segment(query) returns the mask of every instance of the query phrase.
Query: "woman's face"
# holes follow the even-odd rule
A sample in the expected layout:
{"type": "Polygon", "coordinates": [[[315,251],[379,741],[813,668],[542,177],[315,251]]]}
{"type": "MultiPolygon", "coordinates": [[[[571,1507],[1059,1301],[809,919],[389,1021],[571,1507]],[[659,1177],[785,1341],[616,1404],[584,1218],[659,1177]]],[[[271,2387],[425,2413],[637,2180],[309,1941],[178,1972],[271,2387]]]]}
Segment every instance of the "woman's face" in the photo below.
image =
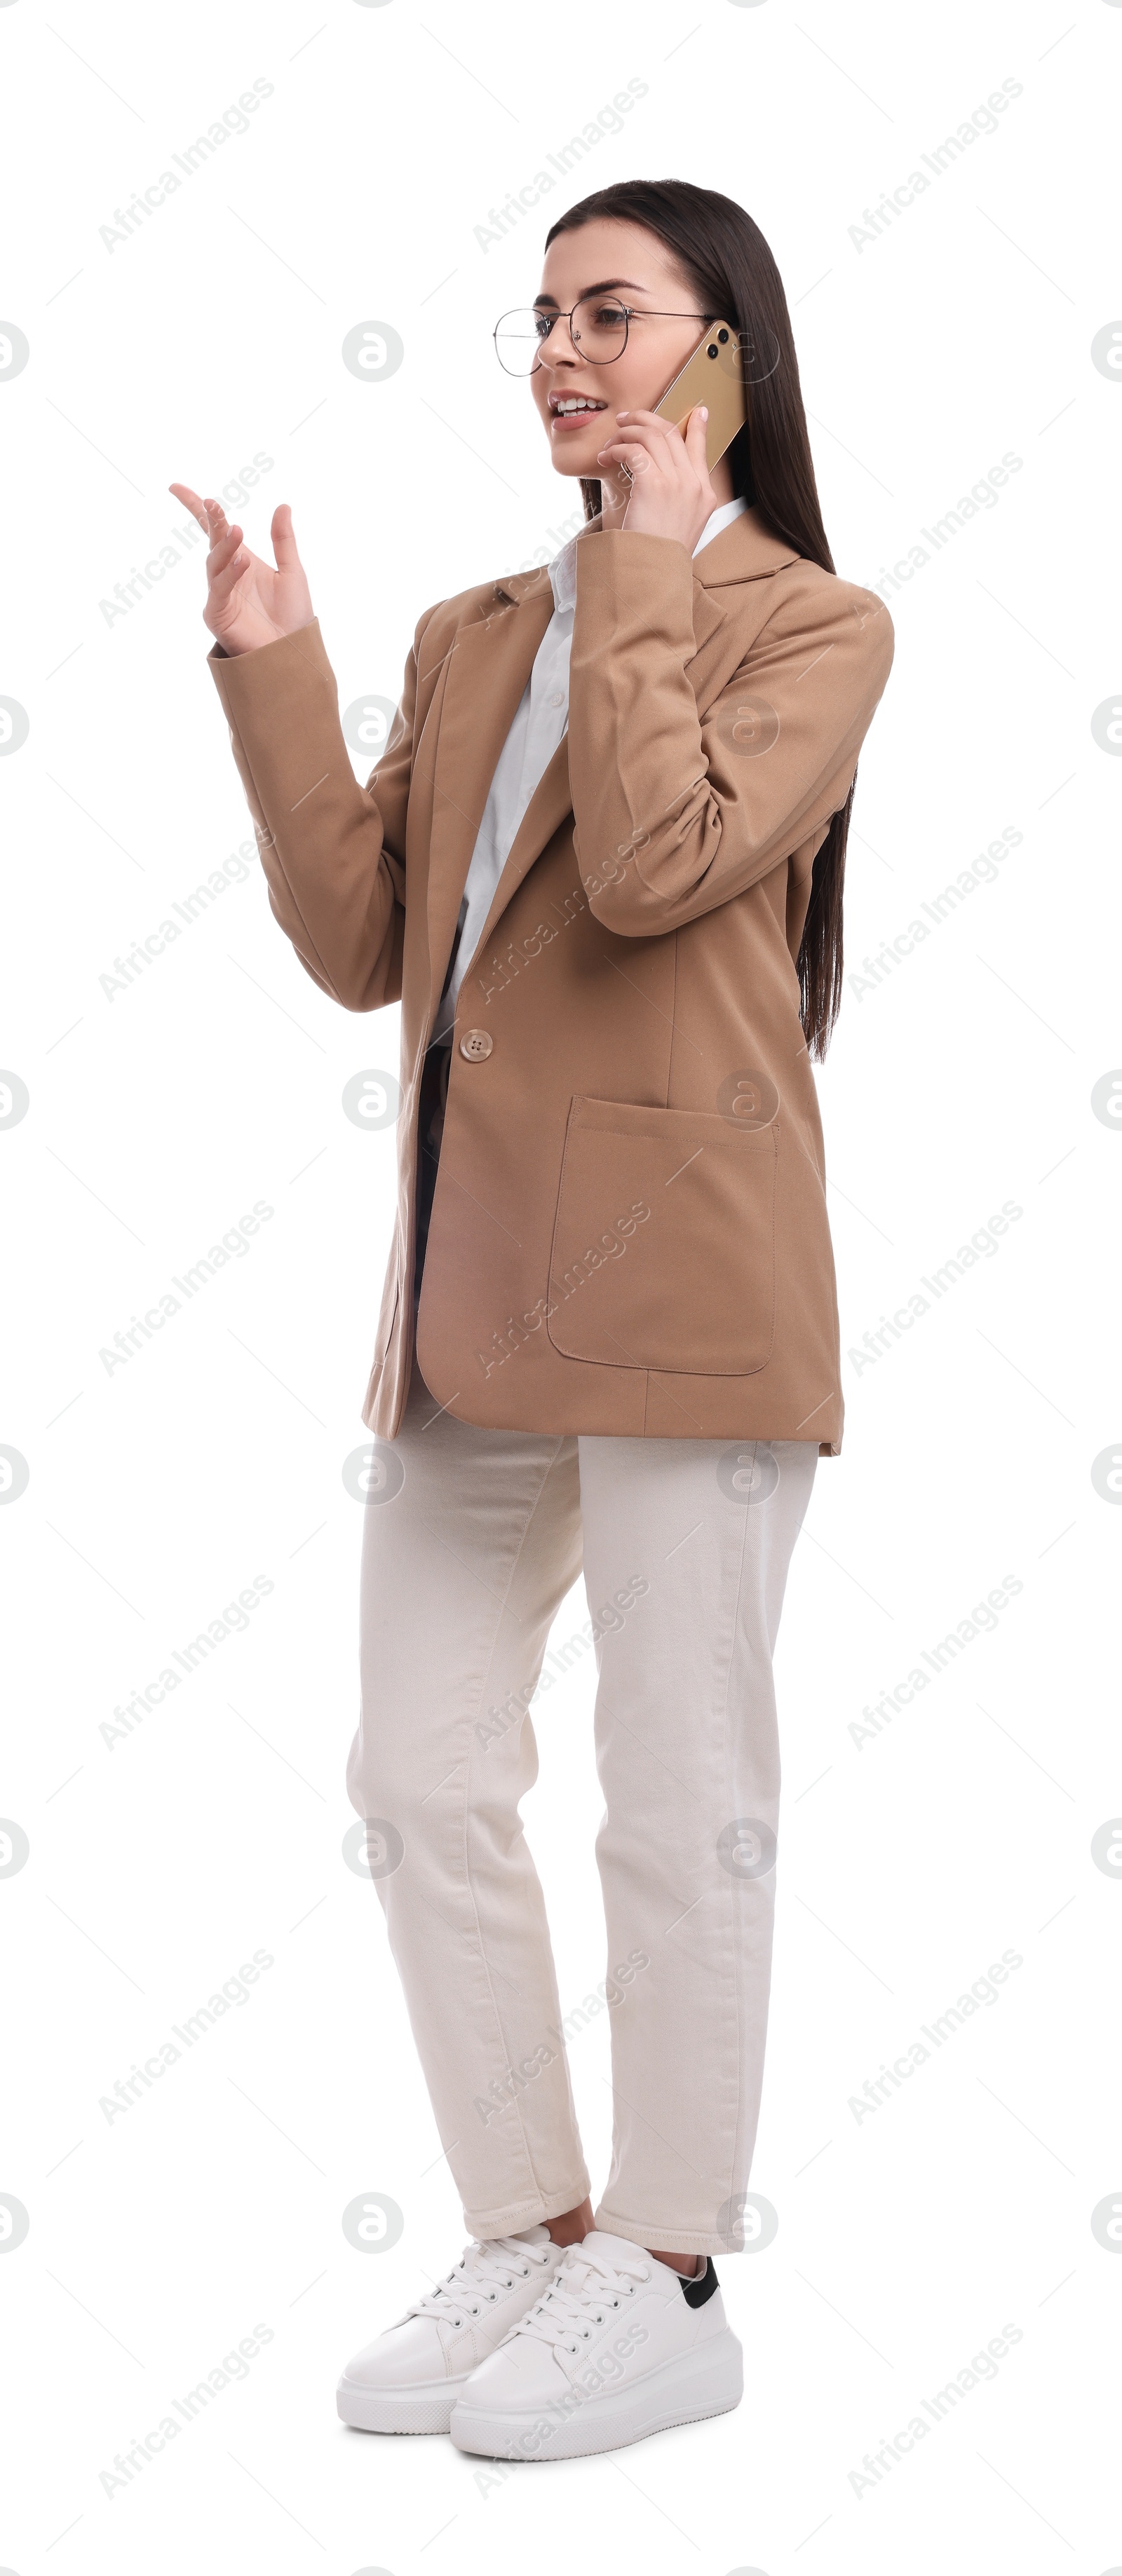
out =
{"type": "Polygon", "coordinates": [[[601,478],[597,455],[613,434],[620,410],[653,409],[702,337],[704,322],[694,287],[660,239],[641,224],[602,218],[561,234],[546,251],[537,309],[567,317],[575,303],[595,292],[607,309],[626,304],[631,314],[624,352],[606,365],[590,362],[586,339],[574,344],[567,319],[558,319],[542,344],[530,385],[550,443],[554,470],[571,477],[601,478]],[[559,409],[584,401],[596,408],[559,409]]]}

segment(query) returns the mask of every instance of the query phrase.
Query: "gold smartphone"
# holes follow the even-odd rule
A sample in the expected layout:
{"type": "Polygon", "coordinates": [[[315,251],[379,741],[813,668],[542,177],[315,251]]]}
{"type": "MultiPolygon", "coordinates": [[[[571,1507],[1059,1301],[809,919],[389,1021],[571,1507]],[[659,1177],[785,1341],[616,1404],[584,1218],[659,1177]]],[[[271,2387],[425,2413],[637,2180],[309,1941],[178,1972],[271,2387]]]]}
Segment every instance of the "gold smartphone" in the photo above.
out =
{"type": "Polygon", "coordinates": [[[707,468],[711,471],[749,417],[745,378],[737,331],[719,319],[708,327],[706,334],[655,407],[656,415],[680,426],[696,405],[708,405],[706,448],[707,468]]]}

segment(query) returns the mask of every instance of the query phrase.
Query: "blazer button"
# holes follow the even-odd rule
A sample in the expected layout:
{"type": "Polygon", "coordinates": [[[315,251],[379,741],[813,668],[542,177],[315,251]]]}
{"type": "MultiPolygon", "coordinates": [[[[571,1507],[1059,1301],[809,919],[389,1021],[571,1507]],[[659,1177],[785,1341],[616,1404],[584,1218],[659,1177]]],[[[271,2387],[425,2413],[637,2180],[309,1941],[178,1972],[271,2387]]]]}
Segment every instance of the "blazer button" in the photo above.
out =
{"type": "Polygon", "coordinates": [[[472,1029],[465,1032],[459,1041],[460,1053],[469,1062],[481,1061],[490,1056],[493,1050],[493,1039],[487,1031],[480,1029],[472,1029]]]}

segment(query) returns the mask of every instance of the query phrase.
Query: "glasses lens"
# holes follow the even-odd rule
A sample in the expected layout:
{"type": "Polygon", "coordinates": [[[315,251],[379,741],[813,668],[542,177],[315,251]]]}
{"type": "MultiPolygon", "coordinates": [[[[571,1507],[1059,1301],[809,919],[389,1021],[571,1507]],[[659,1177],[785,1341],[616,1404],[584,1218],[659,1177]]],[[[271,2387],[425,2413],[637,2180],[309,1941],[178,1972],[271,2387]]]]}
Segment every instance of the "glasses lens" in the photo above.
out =
{"type": "MultiPolygon", "coordinates": [[[[589,364],[608,364],[622,353],[627,341],[627,313],[614,297],[593,296],[577,305],[572,315],[571,334],[574,351],[589,364]]],[[[552,311],[526,307],[504,314],[494,332],[496,351],[504,370],[515,376],[529,376],[537,365],[540,351],[558,319],[552,311]]]]}
{"type": "Polygon", "coordinates": [[[528,376],[536,366],[539,350],[554,317],[533,308],[513,310],[501,317],[494,334],[496,351],[503,368],[514,376],[528,376]]]}
{"type": "Polygon", "coordinates": [[[591,296],[576,306],[572,319],[572,338],[579,355],[592,364],[608,364],[621,354],[627,339],[627,314],[614,297],[591,296]]]}

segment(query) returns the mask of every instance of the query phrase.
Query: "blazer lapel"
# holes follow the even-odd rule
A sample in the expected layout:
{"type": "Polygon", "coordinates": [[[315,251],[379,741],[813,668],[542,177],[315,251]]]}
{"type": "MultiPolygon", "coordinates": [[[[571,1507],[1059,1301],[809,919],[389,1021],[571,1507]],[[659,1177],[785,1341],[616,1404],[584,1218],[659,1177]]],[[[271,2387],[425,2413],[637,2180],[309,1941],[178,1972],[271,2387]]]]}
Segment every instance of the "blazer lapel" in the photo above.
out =
{"type": "MultiPolygon", "coordinates": [[[[440,714],[434,772],[434,803],[427,886],[427,926],[430,972],[429,1026],[442,988],[468,870],[495,768],[555,605],[548,570],[543,566],[531,574],[508,577],[495,585],[491,603],[458,631],[450,654],[440,714]]],[[[754,579],[796,559],[795,550],[774,535],[752,507],[712,541],[695,563],[693,585],[694,652],[686,666],[699,679],[696,666],[728,621],[727,586],[754,579]]],[[[525,875],[572,809],[566,733],[538,782],[500,875],[475,954],[479,955],[525,875]]]]}
{"type": "Polygon", "coordinates": [[[545,769],[526,810],[497,883],[493,899],[472,959],[467,960],[465,975],[490,938],[496,924],[527,873],[572,809],[568,756],[567,730],[545,769]]]}
{"type": "Polygon", "coordinates": [[[492,607],[458,631],[449,659],[439,722],[434,771],[434,797],[427,886],[427,923],[430,969],[430,1019],[439,999],[472,853],[497,762],[554,607],[548,572],[538,574],[512,578],[496,587],[492,607]]]}
{"type": "Polygon", "coordinates": [[[798,560],[797,551],[767,528],[757,509],[751,506],[707,545],[693,561],[693,616],[695,651],[688,668],[698,659],[728,621],[728,594],[729,587],[764,577],[798,560]]]}
{"type": "MultiPolygon", "coordinates": [[[[769,531],[752,507],[706,547],[694,566],[693,607],[695,650],[686,667],[691,670],[728,622],[727,585],[758,577],[796,559],[793,550],[769,531]]],[[[534,792],[499,879],[475,954],[481,954],[500,917],[532,865],[571,810],[567,731],[534,792]]],[[[582,541],[600,528],[599,516],[582,535],[582,541]]],[[[547,618],[539,630],[544,635],[547,618]]]]}

